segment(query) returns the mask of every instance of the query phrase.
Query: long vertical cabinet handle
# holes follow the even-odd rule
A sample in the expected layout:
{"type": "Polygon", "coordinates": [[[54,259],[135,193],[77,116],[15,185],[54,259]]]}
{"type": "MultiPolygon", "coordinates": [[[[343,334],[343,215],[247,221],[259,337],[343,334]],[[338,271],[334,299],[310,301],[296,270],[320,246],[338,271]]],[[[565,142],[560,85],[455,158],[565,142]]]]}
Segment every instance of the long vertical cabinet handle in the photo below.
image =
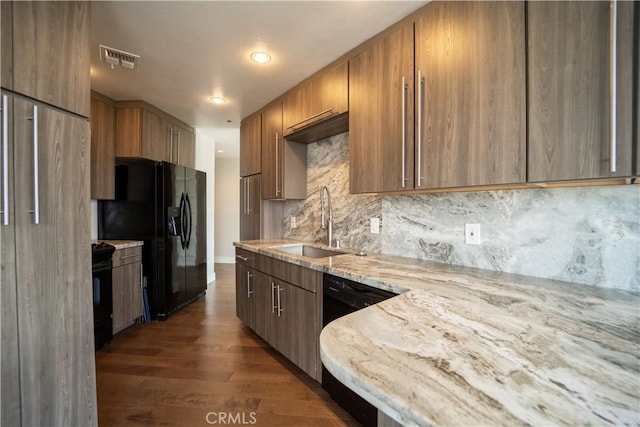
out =
{"type": "Polygon", "coordinates": [[[279,284],[277,290],[277,301],[278,311],[277,313],[278,317],[281,317],[281,313],[285,310],[281,307],[281,291],[282,289],[279,284]]]}
{"type": "Polygon", "coordinates": [[[253,292],[251,289],[251,280],[252,276],[250,272],[248,270],[247,273],[247,298],[250,298],[251,294],[253,294],[253,292]]]}
{"type": "Polygon", "coordinates": [[[276,196],[280,195],[279,182],[279,143],[278,145],[279,139],[279,134],[280,133],[276,132],[275,137],[275,186],[276,196]]]}
{"type": "Polygon", "coordinates": [[[401,132],[402,138],[402,188],[405,188],[407,179],[406,176],[406,94],[407,88],[404,75],[402,78],[402,134],[401,132]]]}
{"type": "Polygon", "coordinates": [[[275,303],[275,286],[274,282],[271,282],[271,299],[272,313],[275,313],[276,306],[275,303]]]}
{"type": "Polygon", "coordinates": [[[614,173],[617,169],[617,134],[617,126],[616,122],[617,118],[617,46],[617,0],[612,0],[610,3],[610,172],[614,173]]]}
{"type": "Polygon", "coordinates": [[[3,216],[2,225],[9,226],[9,197],[8,190],[9,192],[8,178],[9,180],[8,171],[8,99],[8,95],[2,95],[2,210],[3,216]]]}
{"type": "Polygon", "coordinates": [[[34,209],[28,212],[34,214],[34,224],[40,224],[40,212],[39,189],[39,160],[38,147],[39,143],[38,126],[38,106],[33,104],[33,114],[32,118],[33,132],[33,178],[34,182],[33,186],[34,196],[34,209]]]}
{"type": "Polygon", "coordinates": [[[251,199],[250,194],[251,196],[251,177],[250,177],[246,179],[246,189],[247,187],[246,194],[246,211],[247,215],[251,214],[251,204],[250,206],[251,199]]]}
{"type": "Polygon", "coordinates": [[[141,300],[140,298],[141,304],[141,315],[136,317],[140,320],[141,322],[144,317],[144,285],[143,266],[141,262],[140,267],[140,290],[141,300]]]}
{"type": "Polygon", "coordinates": [[[418,72],[418,107],[417,130],[417,158],[418,156],[417,165],[417,187],[421,187],[423,179],[422,172],[422,122],[423,118],[422,111],[422,95],[424,80],[420,69],[418,72]]]}

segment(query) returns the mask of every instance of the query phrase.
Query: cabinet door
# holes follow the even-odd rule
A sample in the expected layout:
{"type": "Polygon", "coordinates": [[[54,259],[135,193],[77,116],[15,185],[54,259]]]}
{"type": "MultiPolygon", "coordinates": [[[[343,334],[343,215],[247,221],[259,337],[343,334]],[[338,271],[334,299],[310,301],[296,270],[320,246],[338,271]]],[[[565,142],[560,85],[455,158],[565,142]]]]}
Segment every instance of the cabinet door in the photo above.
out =
{"type": "Polygon", "coordinates": [[[174,125],[174,137],[176,141],[175,145],[176,149],[176,154],[174,157],[174,163],[191,168],[195,168],[195,135],[194,133],[179,126],[174,125]]]}
{"type": "Polygon", "coordinates": [[[12,28],[13,24],[12,19],[12,2],[6,1],[2,1],[0,4],[0,51],[2,56],[0,60],[0,79],[1,87],[9,89],[13,89],[13,32],[12,28]]]}
{"type": "Polygon", "coordinates": [[[114,335],[124,329],[127,325],[126,300],[125,290],[127,286],[126,280],[125,267],[124,265],[112,269],[112,299],[113,303],[112,312],[112,330],[114,335]]]}
{"type": "Polygon", "coordinates": [[[413,127],[414,110],[413,47],[413,25],[407,25],[391,33],[363,52],[349,61],[349,133],[350,193],[395,191],[413,188],[413,152],[414,148],[413,127]]]}
{"type": "Polygon", "coordinates": [[[91,113],[90,117],[91,131],[91,199],[114,199],[115,193],[115,107],[92,95],[91,100],[91,113]]]}
{"type": "Polygon", "coordinates": [[[415,28],[417,89],[418,98],[416,156],[416,188],[440,188],[525,182],[525,79],[524,2],[469,2],[435,2],[428,5],[417,19],[415,28]]]}
{"type": "Polygon", "coordinates": [[[316,364],[318,347],[318,334],[315,314],[317,309],[315,301],[315,294],[288,283],[280,282],[276,291],[276,302],[279,308],[278,341],[281,352],[294,363],[314,379],[316,376],[316,364]]]}
{"type": "Polygon", "coordinates": [[[153,112],[146,109],[142,109],[141,152],[139,156],[145,158],[158,161],[172,161],[172,151],[167,151],[167,140],[169,142],[171,150],[177,149],[177,140],[172,131],[171,123],[153,112]]]}
{"type": "Polygon", "coordinates": [[[632,174],[632,114],[633,2],[617,2],[616,38],[617,52],[616,72],[615,141],[611,137],[611,47],[610,2],[595,1],[591,2],[528,2],[528,81],[529,111],[528,115],[529,149],[528,154],[529,182],[552,181],[628,176],[632,174]],[[616,150],[615,162],[611,161],[612,144],[616,150]],[[615,163],[616,171],[611,172],[615,163]]]}
{"type": "MultiPolygon", "coordinates": [[[[8,189],[9,205],[7,211],[3,205],[2,209],[0,228],[0,261],[1,265],[0,274],[0,310],[1,344],[2,353],[0,360],[0,382],[2,397],[0,401],[0,425],[13,426],[20,425],[20,376],[18,334],[18,323],[16,285],[16,268],[15,247],[16,229],[14,188],[16,184],[14,172],[13,139],[13,117],[14,105],[12,96],[3,97],[2,114],[7,116],[7,129],[2,120],[2,137],[7,139],[8,162],[6,174],[9,179],[7,183],[8,189]],[[5,219],[9,224],[4,225],[5,219]]],[[[1,2],[1,6],[4,20],[4,13],[7,2],[1,2]]],[[[0,180],[5,184],[3,176],[5,171],[1,169],[0,180]]]]}
{"type": "Polygon", "coordinates": [[[275,199],[282,198],[283,176],[283,145],[282,122],[282,101],[276,103],[262,113],[262,131],[261,135],[262,141],[262,195],[263,199],[275,199]]]}
{"type": "Polygon", "coordinates": [[[94,349],[91,277],[89,192],[89,145],[90,131],[89,122],[40,105],[36,117],[32,104],[19,100],[15,100],[15,195],[16,253],[17,291],[20,357],[20,387],[23,425],[97,425],[96,410],[94,349]],[[35,202],[39,202],[39,222],[32,212],[35,202]],[[34,138],[33,127],[37,124],[39,138],[34,138]],[[34,169],[38,174],[37,185],[34,184],[34,169]],[[34,157],[34,146],[37,146],[38,156],[34,157]]]}
{"type": "Polygon", "coordinates": [[[242,177],[261,173],[261,134],[261,114],[255,114],[246,118],[241,122],[240,131],[240,175],[242,177]]]}
{"type": "Polygon", "coordinates": [[[284,98],[283,115],[284,132],[285,136],[348,111],[348,63],[345,62],[331,69],[323,71],[297,87],[294,91],[284,98]]]}
{"type": "Polygon", "coordinates": [[[12,2],[13,28],[21,31],[13,31],[13,90],[20,93],[86,117],[90,115],[89,34],[89,2],[54,2],[27,1],[23,2],[12,2]]]}
{"type": "Polygon", "coordinates": [[[254,274],[255,310],[255,332],[267,342],[271,345],[275,347],[276,337],[275,308],[275,298],[276,280],[269,276],[256,270],[254,274]]]}
{"type": "Polygon", "coordinates": [[[240,240],[249,240],[260,239],[261,235],[261,174],[241,178],[240,183],[240,240]]]}

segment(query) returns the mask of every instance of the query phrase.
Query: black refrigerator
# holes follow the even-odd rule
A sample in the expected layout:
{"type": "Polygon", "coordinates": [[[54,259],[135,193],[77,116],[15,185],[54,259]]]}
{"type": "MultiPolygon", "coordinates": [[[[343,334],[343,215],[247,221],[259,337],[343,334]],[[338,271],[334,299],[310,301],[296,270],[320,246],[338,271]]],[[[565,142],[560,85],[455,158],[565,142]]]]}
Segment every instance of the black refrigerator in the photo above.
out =
{"type": "Polygon", "coordinates": [[[164,162],[156,162],[139,159],[116,164],[116,200],[100,201],[98,205],[98,233],[100,239],[122,239],[143,240],[143,266],[151,317],[163,320],[177,310],[201,296],[205,293],[207,284],[206,237],[206,173],[193,169],[164,162]]]}

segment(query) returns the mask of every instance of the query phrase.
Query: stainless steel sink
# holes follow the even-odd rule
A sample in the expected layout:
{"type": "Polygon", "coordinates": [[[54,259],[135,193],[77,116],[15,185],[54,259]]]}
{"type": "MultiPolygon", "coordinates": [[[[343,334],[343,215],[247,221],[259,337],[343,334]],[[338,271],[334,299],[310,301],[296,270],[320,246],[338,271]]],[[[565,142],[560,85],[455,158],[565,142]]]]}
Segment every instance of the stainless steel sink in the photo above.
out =
{"type": "Polygon", "coordinates": [[[289,244],[285,245],[273,246],[269,248],[290,253],[296,255],[308,257],[313,258],[321,258],[334,256],[343,254],[347,253],[339,250],[327,249],[319,248],[302,244],[289,244]]]}

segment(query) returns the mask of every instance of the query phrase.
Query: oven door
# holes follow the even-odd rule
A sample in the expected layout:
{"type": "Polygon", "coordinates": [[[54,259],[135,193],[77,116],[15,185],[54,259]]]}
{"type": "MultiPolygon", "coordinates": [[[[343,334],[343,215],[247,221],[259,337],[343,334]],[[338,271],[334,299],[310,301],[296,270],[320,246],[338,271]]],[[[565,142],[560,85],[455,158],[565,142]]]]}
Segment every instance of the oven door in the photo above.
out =
{"type": "Polygon", "coordinates": [[[112,273],[111,260],[93,266],[92,283],[94,320],[94,331],[95,349],[97,350],[112,339],[112,317],[113,307],[112,284],[112,273]]]}

